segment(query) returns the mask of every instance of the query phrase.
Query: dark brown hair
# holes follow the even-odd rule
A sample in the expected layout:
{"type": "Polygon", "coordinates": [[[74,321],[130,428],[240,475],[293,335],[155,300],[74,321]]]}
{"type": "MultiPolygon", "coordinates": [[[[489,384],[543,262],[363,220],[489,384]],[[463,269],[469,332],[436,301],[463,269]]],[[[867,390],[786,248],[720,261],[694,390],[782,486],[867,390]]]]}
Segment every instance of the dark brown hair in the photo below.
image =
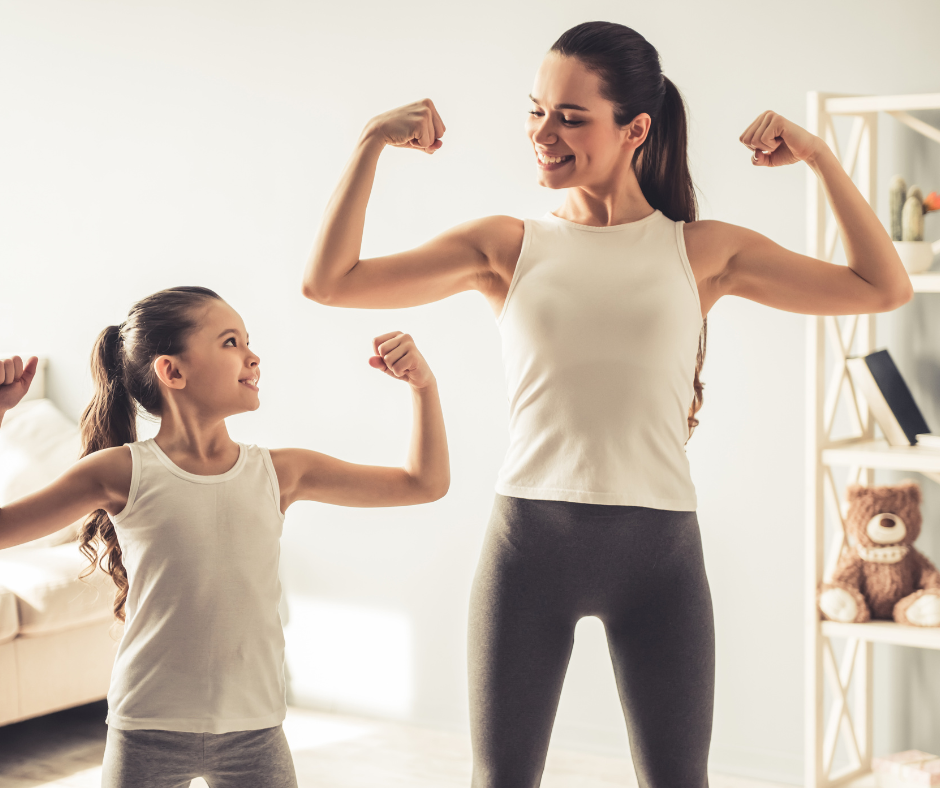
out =
{"type": "MultiPolygon", "coordinates": [[[[176,287],[160,291],[134,304],[122,326],[108,326],[98,336],[91,356],[91,368],[95,391],[81,418],[82,457],[103,449],[120,446],[137,440],[136,419],[139,407],[153,416],[160,416],[162,401],[158,381],[152,363],[160,355],[177,355],[184,351],[187,338],[198,326],[199,309],[213,299],[222,300],[215,292],[203,287],[176,287]]],[[[80,532],[80,550],[91,563],[82,576],[87,577],[97,566],[110,575],[117,588],[113,608],[116,618],[123,621],[128,584],[120,547],[111,521],[106,511],[100,508],[86,518],[80,532]]]]}
{"type": "MultiPolygon", "coordinates": [[[[580,24],[568,30],[555,42],[550,51],[566,57],[576,58],[600,78],[602,96],[614,105],[614,121],[621,126],[629,124],[638,114],[648,113],[652,121],[648,135],[634,156],[633,165],[642,193],[651,206],[673,221],[693,222],[697,219],[698,209],[694,185],[689,171],[687,150],[688,126],[684,101],[676,86],[663,74],[658,52],[644,37],[629,27],[615,23],[595,21],[580,24]]],[[[689,436],[699,422],[695,415],[703,403],[703,384],[700,375],[706,353],[707,317],[700,333],[693,383],[694,394],[688,416],[689,436]]]]}

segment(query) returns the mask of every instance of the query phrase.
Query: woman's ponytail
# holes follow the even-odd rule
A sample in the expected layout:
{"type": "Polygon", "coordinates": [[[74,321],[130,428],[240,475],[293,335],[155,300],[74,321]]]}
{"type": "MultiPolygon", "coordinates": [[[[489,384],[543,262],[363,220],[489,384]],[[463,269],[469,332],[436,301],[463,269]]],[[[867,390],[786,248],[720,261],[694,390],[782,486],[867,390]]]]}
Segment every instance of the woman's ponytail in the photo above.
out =
{"type": "MultiPolygon", "coordinates": [[[[662,72],[658,52],[644,37],[631,28],[616,23],[596,21],[583,23],[565,31],[550,50],[562,56],[576,58],[600,78],[602,95],[614,105],[614,122],[623,127],[644,112],[651,117],[651,126],[646,139],[634,155],[633,166],[641,191],[649,204],[673,221],[694,222],[698,217],[697,200],[688,162],[688,124],[684,100],[676,87],[662,72]]],[[[699,422],[695,415],[703,404],[703,384],[699,379],[705,357],[708,319],[703,319],[693,379],[693,398],[688,414],[689,437],[699,422]]]]}
{"type": "MultiPolygon", "coordinates": [[[[94,385],[94,396],[81,416],[82,457],[103,449],[121,446],[137,440],[136,417],[136,405],[127,388],[124,380],[123,343],[120,326],[109,326],[100,333],[94,347],[91,366],[94,385]]],[[[122,552],[109,516],[105,510],[99,508],[85,519],[80,532],[80,550],[91,563],[81,576],[86,577],[99,567],[111,577],[116,587],[113,609],[116,618],[123,621],[128,586],[127,575],[122,559],[122,552]]]]}
{"type": "MultiPolygon", "coordinates": [[[[693,222],[697,220],[697,200],[688,162],[688,125],[685,103],[679,91],[669,78],[662,74],[664,96],[659,114],[652,124],[647,138],[634,159],[634,169],[643,195],[651,205],[673,221],[693,222]]],[[[707,340],[707,315],[702,323],[693,378],[693,398],[687,418],[690,438],[699,421],[695,415],[703,405],[703,386],[700,375],[705,359],[707,340]]]]}
{"type": "Polygon", "coordinates": [[[685,104],[679,90],[664,74],[662,80],[664,91],[662,104],[658,115],[653,121],[647,137],[634,159],[634,169],[642,192],[648,203],[673,221],[691,222],[697,220],[697,201],[690,173],[687,154],[688,128],[685,104]]]}

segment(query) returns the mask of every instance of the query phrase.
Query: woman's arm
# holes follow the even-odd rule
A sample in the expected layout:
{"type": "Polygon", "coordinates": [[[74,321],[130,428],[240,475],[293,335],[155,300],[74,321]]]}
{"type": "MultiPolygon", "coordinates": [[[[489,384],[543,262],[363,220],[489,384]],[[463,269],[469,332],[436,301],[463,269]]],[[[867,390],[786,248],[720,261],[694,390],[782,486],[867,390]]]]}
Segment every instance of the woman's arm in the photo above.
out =
{"type": "Polygon", "coordinates": [[[366,308],[400,308],[429,303],[466,290],[479,290],[485,294],[500,287],[506,261],[514,263],[521,248],[523,224],[520,220],[505,216],[487,217],[462,224],[409,251],[381,257],[361,260],[360,253],[366,211],[380,154],[387,145],[414,148],[431,153],[440,148],[444,126],[432,102],[426,99],[376,116],[364,129],[324,213],[319,234],[304,273],[302,289],[305,296],[317,302],[334,306],[366,308]]]}
{"type": "Polygon", "coordinates": [[[781,166],[804,160],[820,178],[839,229],[847,257],[848,266],[833,264],[787,250],[757,232],[721,222],[695,222],[688,226],[686,236],[689,257],[700,262],[702,301],[712,303],[723,294],[736,295],[786,311],[820,315],[862,314],[890,311],[909,301],[913,294],[912,284],[883,225],[824,141],[774,112],[765,112],[739,138],[753,152],[752,161],[755,166],[781,166]]]}
{"type": "MultiPolygon", "coordinates": [[[[80,460],[51,484],[40,490],[0,508],[0,549],[28,542],[59,530],[97,509],[104,509],[114,515],[126,506],[131,476],[131,459],[129,450],[124,446],[96,452],[80,460]]],[[[31,358],[25,367],[19,357],[0,360],[0,425],[6,412],[20,401],[28,389],[36,370],[37,359],[31,358]]]]}
{"type": "Polygon", "coordinates": [[[397,379],[408,381],[412,390],[413,420],[411,440],[406,461],[402,467],[371,466],[349,463],[318,452],[301,449],[272,450],[271,455],[280,487],[282,513],[296,500],[310,500],[345,506],[368,507],[413,505],[438,500],[448,491],[450,479],[448,449],[442,412],[436,380],[410,336],[399,332],[392,332],[372,340],[376,355],[370,359],[370,365],[397,379]]]}

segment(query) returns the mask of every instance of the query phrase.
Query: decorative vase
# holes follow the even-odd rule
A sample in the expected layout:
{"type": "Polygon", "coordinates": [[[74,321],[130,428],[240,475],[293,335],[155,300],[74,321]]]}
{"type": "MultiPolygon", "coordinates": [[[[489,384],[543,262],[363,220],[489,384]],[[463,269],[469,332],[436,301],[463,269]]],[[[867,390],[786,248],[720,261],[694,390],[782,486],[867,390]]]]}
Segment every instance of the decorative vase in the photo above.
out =
{"type": "Polygon", "coordinates": [[[926,241],[894,241],[893,243],[907,272],[911,274],[921,273],[929,269],[933,261],[934,254],[931,243],[926,241]]]}

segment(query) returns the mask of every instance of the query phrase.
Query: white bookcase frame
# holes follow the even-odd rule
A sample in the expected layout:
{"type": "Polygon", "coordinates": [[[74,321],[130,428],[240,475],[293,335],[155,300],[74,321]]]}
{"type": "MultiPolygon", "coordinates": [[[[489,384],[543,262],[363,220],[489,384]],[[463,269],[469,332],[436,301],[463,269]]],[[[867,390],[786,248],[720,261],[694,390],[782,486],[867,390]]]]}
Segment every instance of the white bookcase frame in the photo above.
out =
{"type": "MultiPolygon", "coordinates": [[[[916,471],[940,484],[940,452],[915,448],[891,447],[883,440],[875,440],[873,418],[861,394],[855,390],[845,365],[845,357],[869,353],[875,349],[875,315],[853,315],[844,318],[809,316],[807,336],[807,467],[805,584],[805,788],[836,788],[871,772],[872,744],[872,643],[877,642],[940,650],[940,630],[899,625],[892,622],[849,624],[821,620],[816,603],[818,584],[832,573],[844,543],[844,506],[831,468],[848,468],[847,481],[872,485],[876,468],[916,471]],[[831,437],[841,402],[856,436],[837,440],[831,437]],[[835,752],[841,740],[851,761],[847,767],[834,771],[835,752]],[[832,643],[833,638],[847,641],[839,664],[832,643]],[[834,527],[830,545],[824,543],[827,510],[834,527]],[[826,380],[827,344],[836,363],[826,380]],[[824,707],[826,683],[834,696],[827,711],[824,707]]],[[[940,109],[940,93],[890,96],[857,96],[809,92],[807,129],[825,140],[851,177],[856,171],[859,190],[872,207],[876,207],[878,113],[885,113],[940,144],[940,130],[909,114],[911,110],[940,109]],[[841,151],[833,121],[834,116],[854,117],[847,145],[841,151]]],[[[839,231],[834,218],[828,217],[827,203],[820,179],[809,169],[807,185],[807,255],[832,262],[839,231]]],[[[940,293],[940,272],[910,276],[916,293],[940,293]]],[[[933,248],[940,252],[940,241],[933,248]]]]}

